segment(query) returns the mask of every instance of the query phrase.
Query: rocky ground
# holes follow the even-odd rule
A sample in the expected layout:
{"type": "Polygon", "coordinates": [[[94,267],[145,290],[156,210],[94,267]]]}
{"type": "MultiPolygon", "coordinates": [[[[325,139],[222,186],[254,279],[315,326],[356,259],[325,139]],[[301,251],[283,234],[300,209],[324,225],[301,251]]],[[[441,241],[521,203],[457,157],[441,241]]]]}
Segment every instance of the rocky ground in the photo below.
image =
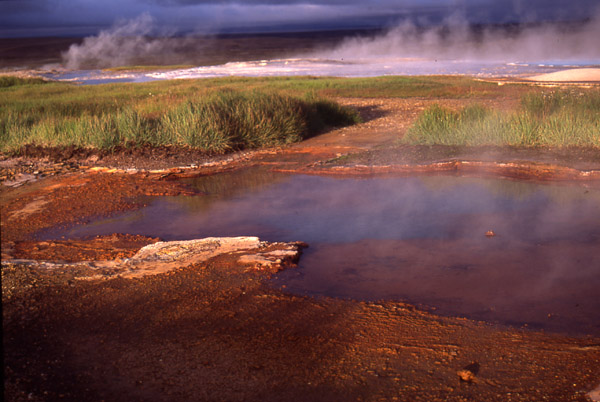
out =
{"type": "MultiPolygon", "coordinates": [[[[588,393],[600,384],[600,339],[594,336],[574,337],[492,325],[460,318],[440,317],[397,302],[366,303],[349,300],[300,297],[270,286],[267,280],[276,269],[295,269],[283,258],[272,257],[285,250],[265,243],[241,254],[230,250],[199,260],[182,258],[181,248],[148,249],[170,260],[170,268],[140,275],[125,275],[132,270],[128,264],[144,246],[159,244],[158,239],[122,234],[92,239],[37,241],[36,234],[58,225],[82,224],[94,217],[137,208],[156,195],[195,195],[193,191],[172,178],[208,174],[260,163],[275,169],[330,174],[359,174],[418,172],[446,164],[484,163],[496,169],[479,169],[479,174],[513,174],[518,165],[518,178],[585,181],[597,186],[600,157],[596,150],[461,149],[437,147],[396,147],[396,141],[430,100],[342,100],[364,114],[364,124],[329,132],[289,148],[213,157],[179,149],[139,150],[105,154],[88,151],[31,149],[21,158],[4,156],[0,162],[1,181],[3,331],[5,400],[74,400],[312,401],[387,400],[416,401],[585,401],[600,396],[588,393]]],[[[508,108],[514,100],[495,100],[508,108]]],[[[464,101],[448,101],[449,106],[459,106],[464,101]]]]}

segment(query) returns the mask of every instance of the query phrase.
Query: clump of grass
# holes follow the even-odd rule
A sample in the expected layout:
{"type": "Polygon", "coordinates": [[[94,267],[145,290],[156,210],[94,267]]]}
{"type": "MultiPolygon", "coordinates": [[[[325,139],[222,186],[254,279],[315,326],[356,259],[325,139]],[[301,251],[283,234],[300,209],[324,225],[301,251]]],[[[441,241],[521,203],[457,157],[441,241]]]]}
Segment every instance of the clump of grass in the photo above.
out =
{"type": "Polygon", "coordinates": [[[229,90],[194,96],[183,102],[165,103],[162,113],[146,113],[142,111],[148,105],[133,102],[115,110],[92,107],[79,111],[65,111],[60,105],[54,104],[31,113],[18,111],[0,112],[0,137],[3,151],[16,151],[24,145],[61,146],[71,145],[104,149],[109,149],[121,146],[152,145],[175,145],[192,147],[213,153],[221,153],[233,150],[277,146],[299,141],[322,130],[326,126],[336,126],[352,124],[359,120],[356,113],[333,102],[317,98],[306,99],[279,94],[250,91],[233,91],[229,90]]]}
{"type": "Polygon", "coordinates": [[[498,134],[498,127],[496,126],[495,115],[493,112],[479,105],[471,105],[459,111],[455,111],[435,104],[423,112],[409,131],[405,137],[405,141],[430,145],[436,144],[451,145],[455,145],[459,144],[468,145],[481,142],[494,141],[494,136],[498,134]]]}
{"type": "Polygon", "coordinates": [[[435,105],[424,111],[404,138],[404,142],[417,144],[472,145],[554,146],[587,146],[600,147],[600,91],[590,91],[582,93],[557,91],[550,93],[541,93],[529,94],[523,97],[520,109],[511,113],[494,111],[477,105],[469,106],[457,111],[435,105]]]}
{"type": "Polygon", "coordinates": [[[234,149],[253,148],[276,146],[297,142],[320,131],[326,126],[336,126],[352,124],[358,121],[357,114],[332,102],[319,99],[308,100],[275,94],[268,94],[259,92],[241,93],[233,91],[227,91],[193,101],[189,101],[166,113],[160,121],[161,133],[172,143],[196,147],[215,152],[223,152],[234,149]]]}
{"type": "Polygon", "coordinates": [[[521,105],[524,110],[539,117],[546,117],[561,111],[562,110],[567,110],[578,114],[587,113],[597,114],[600,109],[600,91],[585,91],[581,92],[573,91],[557,90],[557,91],[538,93],[532,93],[524,95],[521,100],[521,105]]]}
{"type": "Polygon", "coordinates": [[[310,125],[308,128],[311,133],[318,132],[329,126],[348,126],[362,122],[360,116],[355,112],[343,106],[336,102],[320,97],[313,93],[309,93],[305,99],[305,103],[308,108],[306,112],[310,117],[308,121],[310,125]]]}

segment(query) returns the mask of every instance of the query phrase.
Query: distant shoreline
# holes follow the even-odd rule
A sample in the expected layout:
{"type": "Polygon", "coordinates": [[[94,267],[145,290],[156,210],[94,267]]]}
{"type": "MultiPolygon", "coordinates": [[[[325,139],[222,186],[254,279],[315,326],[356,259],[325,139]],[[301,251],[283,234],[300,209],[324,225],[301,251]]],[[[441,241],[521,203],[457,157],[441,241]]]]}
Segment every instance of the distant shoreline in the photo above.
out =
{"type": "MultiPolygon", "coordinates": [[[[212,35],[164,38],[170,42],[178,54],[174,60],[163,60],[152,56],[139,60],[139,65],[170,65],[177,64],[212,65],[235,61],[243,61],[285,57],[294,54],[335,46],[347,38],[358,37],[370,37],[381,33],[381,29],[360,29],[352,30],[317,31],[311,32],[263,33],[242,34],[238,33],[226,33],[212,35]]],[[[27,37],[25,38],[0,38],[0,69],[36,69],[49,65],[62,63],[62,53],[66,52],[70,46],[82,44],[85,37],[27,37]]]]}
{"type": "MultiPolygon", "coordinates": [[[[199,66],[209,66],[241,61],[250,61],[292,57],[317,51],[325,51],[333,49],[345,41],[353,39],[368,40],[382,37],[395,29],[393,25],[383,27],[357,28],[347,28],[295,31],[289,26],[290,31],[279,32],[275,30],[269,31],[241,33],[235,32],[221,32],[205,34],[179,34],[166,38],[150,37],[143,37],[149,41],[159,40],[168,44],[165,48],[169,50],[168,58],[163,54],[146,54],[128,65],[165,65],[188,64],[199,66]]],[[[68,51],[72,45],[80,45],[87,39],[94,37],[94,35],[82,36],[5,37],[0,37],[0,70],[13,69],[37,69],[49,66],[57,66],[63,63],[62,54],[68,51]]],[[[569,33],[586,25],[589,21],[572,22],[518,23],[494,24],[471,24],[467,28],[469,38],[476,44],[487,38],[490,34],[511,37],[531,29],[551,27],[559,32],[569,33]]],[[[432,30],[432,26],[422,26],[415,24],[412,32],[418,38],[420,34],[442,33],[438,30],[432,30]]],[[[104,65],[81,66],[86,69],[96,69],[108,67],[104,65]]]]}

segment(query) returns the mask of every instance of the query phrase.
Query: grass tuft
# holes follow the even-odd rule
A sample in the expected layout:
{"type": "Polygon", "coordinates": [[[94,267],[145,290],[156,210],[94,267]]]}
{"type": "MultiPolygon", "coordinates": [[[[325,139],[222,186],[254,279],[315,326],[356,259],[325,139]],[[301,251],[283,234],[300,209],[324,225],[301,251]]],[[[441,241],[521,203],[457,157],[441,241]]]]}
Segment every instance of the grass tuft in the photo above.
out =
{"type": "Polygon", "coordinates": [[[469,106],[457,111],[434,105],[424,111],[404,138],[404,142],[416,144],[471,145],[555,146],[585,146],[600,147],[600,91],[588,91],[583,93],[559,91],[548,93],[534,93],[525,95],[522,100],[520,109],[512,113],[493,111],[478,105],[469,106]]]}
{"type": "MultiPolygon", "coordinates": [[[[85,96],[86,102],[39,102],[28,110],[16,102],[0,110],[0,136],[3,152],[16,152],[25,145],[90,147],[99,149],[143,145],[172,145],[187,146],[213,153],[222,153],[233,150],[278,146],[299,141],[322,130],[327,126],[341,126],[356,123],[359,119],[356,113],[333,102],[316,97],[305,98],[295,97],[274,92],[243,91],[221,89],[217,91],[200,92],[189,96],[184,100],[166,94],[157,94],[161,97],[156,101],[152,92],[139,99],[116,99],[111,103],[85,96]]],[[[119,95],[123,96],[130,87],[122,86],[119,95]]],[[[65,87],[55,86],[55,91],[63,91],[65,87]]]]}

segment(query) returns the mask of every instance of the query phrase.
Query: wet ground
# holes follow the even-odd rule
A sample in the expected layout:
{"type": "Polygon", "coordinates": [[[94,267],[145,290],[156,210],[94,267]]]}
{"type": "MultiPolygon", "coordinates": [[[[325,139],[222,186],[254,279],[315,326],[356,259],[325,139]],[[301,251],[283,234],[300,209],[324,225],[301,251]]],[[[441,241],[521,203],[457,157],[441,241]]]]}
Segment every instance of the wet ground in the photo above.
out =
{"type": "MultiPolygon", "coordinates": [[[[131,155],[79,159],[70,157],[78,168],[43,178],[48,162],[35,158],[18,162],[7,158],[2,169],[33,164],[38,171],[20,185],[2,187],[2,268],[5,377],[5,400],[300,400],[507,401],[587,401],[586,393],[600,384],[600,339],[593,334],[573,336],[491,324],[462,318],[439,316],[398,301],[362,302],[337,298],[301,296],[271,283],[272,271],[244,270],[228,254],[162,274],[131,279],[80,280],[73,270],[49,270],[9,261],[13,258],[65,260],[123,258],[134,254],[141,246],[157,241],[154,237],[112,236],[73,241],[49,242],[38,238],[45,230],[77,227],[101,216],[109,217],[150,204],[157,195],[201,196],[201,190],[178,178],[212,174],[255,164],[280,171],[299,171],[323,174],[372,175],[379,171],[390,175],[425,172],[443,163],[482,162],[495,169],[479,169],[476,175],[514,176],[533,181],[540,179],[597,187],[598,154],[590,149],[562,155],[561,151],[494,149],[493,158],[477,149],[458,150],[422,147],[390,149],[398,137],[428,101],[374,100],[358,104],[355,99],[346,101],[361,108],[368,121],[360,126],[333,131],[290,148],[257,152],[216,160],[194,157],[178,159],[176,167],[159,158],[141,170],[131,155]],[[113,170],[84,167],[105,164],[113,170]],[[397,153],[398,163],[390,155],[397,153]]],[[[443,246],[430,239],[428,244],[412,244],[415,257],[423,247],[443,251],[443,246]]],[[[378,242],[386,256],[399,245],[378,242]]],[[[481,233],[481,242],[503,241],[501,236],[490,238],[481,233]]],[[[501,261],[506,255],[491,255],[501,261]]]]}

